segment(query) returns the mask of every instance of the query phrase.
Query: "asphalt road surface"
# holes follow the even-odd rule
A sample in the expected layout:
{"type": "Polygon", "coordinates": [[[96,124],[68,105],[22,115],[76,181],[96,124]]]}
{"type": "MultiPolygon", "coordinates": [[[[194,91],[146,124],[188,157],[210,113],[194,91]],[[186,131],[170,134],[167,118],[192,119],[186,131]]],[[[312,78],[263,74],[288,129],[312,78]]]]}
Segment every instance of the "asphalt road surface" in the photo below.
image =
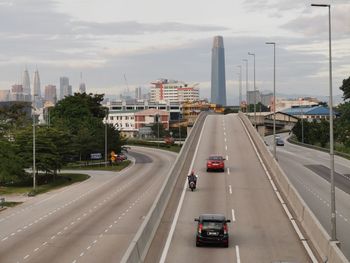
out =
{"type": "MultiPolygon", "coordinates": [[[[311,262],[272,188],[243,127],[237,115],[229,115],[212,115],[207,117],[194,163],[194,170],[199,175],[197,189],[192,193],[187,187],[184,199],[173,235],[164,262],[270,262],[311,262]],[[229,248],[213,247],[195,247],[195,241],[196,223],[193,219],[203,213],[222,213],[233,222],[229,224],[230,243],[229,248]],[[209,155],[214,153],[221,154],[226,158],[225,163],[226,167],[225,172],[206,172],[206,161],[209,155]]],[[[163,226],[171,224],[173,216],[169,216],[169,210],[176,211],[177,203],[170,201],[164,217],[153,241],[145,262],[159,262],[162,254],[167,249],[165,242],[169,237],[169,228],[163,226]]],[[[178,184],[183,188],[186,173],[178,184]]]]}
{"type": "MultiPolygon", "coordinates": [[[[331,213],[330,206],[330,185],[329,181],[330,175],[330,159],[328,153],[307,148],[288,143],[286,139],[287,134],[283,134],[282,137],[285,142],[285,146],[277,146],[277,156],[279,163],[295,187],[323,226],[330,235],[331,231],[330,217],[331,213]]],[[[341,244],[341,250],[350,261],[350,176],[350,161],[339,156],[335,156],[335,177],[336,195],[337,237],[341,244]]],[[[272,149],[272,136],[268,136],[266,140],[272,149]]]]}
{"type": "Polygon", "coordinates": [[[0,263],[27,262],[49,263],[106,262],[119,262],[133,237],[148,211],[170,168],[176,157],[174,153],[138,147],[132,147],[130,153],[135,159],[132,165],[121,172],[82,171],[92,176],[89,180],[36,197],[15,208],[8,209],[0,213],[0,263]]]}

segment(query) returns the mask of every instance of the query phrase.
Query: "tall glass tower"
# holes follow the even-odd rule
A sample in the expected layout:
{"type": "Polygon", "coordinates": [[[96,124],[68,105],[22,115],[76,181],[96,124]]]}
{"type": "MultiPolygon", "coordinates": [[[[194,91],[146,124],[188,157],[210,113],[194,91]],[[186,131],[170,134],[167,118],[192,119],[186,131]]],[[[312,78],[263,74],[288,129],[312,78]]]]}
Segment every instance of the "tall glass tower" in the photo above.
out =
{"type": "Polygon", "coordinates": [[[31,95],[30,82],[29,74],[27,68],[26,68],[24,72],[22,81],[23,89],[23,93],[30,96],[31,95]]]}
{"type": "Polygon", "coordinates": [[[226,106],[226,91],[225,68],[225,58],[224,51],[223,36],[215,36],[214,38],[212,51],[211,78],[211,102],[222,105],[222,106],[226,106]]]}

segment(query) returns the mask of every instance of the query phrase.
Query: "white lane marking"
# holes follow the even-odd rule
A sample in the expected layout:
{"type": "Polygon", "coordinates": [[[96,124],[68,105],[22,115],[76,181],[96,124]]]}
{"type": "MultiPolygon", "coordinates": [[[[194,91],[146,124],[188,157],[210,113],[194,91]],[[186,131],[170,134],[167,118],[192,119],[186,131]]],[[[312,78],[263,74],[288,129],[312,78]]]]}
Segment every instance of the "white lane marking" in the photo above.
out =
{"type": "Polygon", "coordinates": [[[227,149],[227,145],[225,145],[225,148],[227,152],[228,147],[227,149]]]}
{"type": "Polygon", "coordinates": [[[73,261],[72,262],[72,263],[76,263],[78,261],[75,260],[73,261]]]}
{"type": "Polygon", "coordinates": [[[227,140],[225,136],[224,140],[226,143],[227,140]]]}
{"type": "Polygon", "coordinates": [[[242,262],[240,260],[240,254],[239,247],[237,244],[235,247],[236,251],[236,255],[237,263],[238,263],[242,262]]]}
{"type": "Polygon", "coordinates": [[[1,240],[4,241],[8,239],[8,237],[6,237],[1,240]]]}
{"type": "MultiPolygon", "coordinates": [[[[165,246],[164,246],[162,254],[159,263],[164,263],[166,259],[167,255],[170,245],[175,229],[178,219],[180,212],[184,199],[187,186],[187,179],[186,177],[184,185],[175,215],[172,222],[171,228],[168,235],[165,246]]],[[[194,163],[198,150],[199,146],[203,133],[204,129],[207,119],[205,119],[196,147],[192,160],[188,174],[192,171],[194,163]]]]}
{"type": "Polygon", "coordinates": [[[229,158],[227,154],[226,156],[226,160],[229,160],[229,158]]]}
{"type": "Polygon", "coordinates": [[[81,258],[84,254],[84,253],[83,251],[80,255],[81,258]]]}
{"type": "Polygon", "coordinates": [[[230,174],[230,170],[231,169],[227,168],[227,174],[230,174]]]}
{"type": "Polygon", "coordinates": [[[235,222],[236,220],[235,216],[235,212],[233,208],[231,212],[232,212],[232,222],[235,222]]]}
{"type": "Polygon", "coordinates": [[[28,255],[26,255],[23,259],[25,260],[26,259],[30,256],[28,255]]]}
{"type": "Polygon", "coordinates": [[[39,247],[38,247],[34,249],[34,253],[35,252],[39,250],[39,247]]]}
{"type": "Polygon", "coordinates": [[[232,194],[232,187],[233,186],[229,185],[229,193],[232,194]]]}
{"type": "MultiPolygon", "coordinates": [[[[274,188],[276,186],[271,182],[273,182],[269,172],[266,167],[249,133],[242,119],[240,119],[242,125],[250,141],[251,145],[252,145],[261,165],[263,168],[267,177],[268,177],[272,187],[274,188]]],[[[275,191],[275,195],[276,194],[278,198],[281,198],[280,201],[284,209],[292,224],[294,229],[298,235],[298,236],[301,241],[304,240],[304,237],[299,235],[299,233],[301,234],[299,227],[295,222],[295,220],[291,220],[292,218],[287,206],[286,207],[285,203],[281,197],[282,196],[278,197],[277,191],[275,191]]],[[[318,262],[315,256],[308,243],[306,242],[302,242],[303,245],[313,263],[317,263],[318,262]]]]}
{"type": "Polygon", "coordinates": [[[224,132],[224,136],[226,136],[226,132],[224,132]]]}

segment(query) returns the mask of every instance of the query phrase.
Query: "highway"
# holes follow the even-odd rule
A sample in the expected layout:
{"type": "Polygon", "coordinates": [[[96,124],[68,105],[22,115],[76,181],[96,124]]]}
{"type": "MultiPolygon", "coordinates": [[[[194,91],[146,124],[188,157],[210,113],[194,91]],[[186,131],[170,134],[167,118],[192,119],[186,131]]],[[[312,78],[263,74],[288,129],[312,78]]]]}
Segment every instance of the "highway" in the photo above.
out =
{"type": "MultiPolygon", "coordinates": [[[[330,161],[328,153],[307,148],[288,143],[286,140],[287,135],[283,133],[282,137],[285,142],[285,146],[281,146],[277,147],[277,154],[278,162],[300,194],[323,226],[330,235],[330,185],[329,181],[330,171],[330,161]]],[[[335,172],[336,200],[337,230],[337,237],[341,244],[341,250],[350,261],[350,161],[339,156],[335,156],[335,172]]],[[[268,136],[266,139],[272,151],[272,136],[268,136]]]]}
{"type": "Polygon", "coordinates": [[[231,115],[209,115],[206,120],[199,141],[198,149],[195,153],[193,165],[195,172],[199,175],[197,189],[193,192],[186,188],[182,205],[178,206],[179,192],[183,189],[189,166],[183,171],[182,177],[178,181],[146,258],[145,262],[243,262],[311,262],[275,194],[270,183],[238,116],[230,114],[231,115]],[[229,248],[213,247],[195,247],[196,223],[193,219],[203,213],[222,213],[233,222],[229,224],[230,243],[229,248]],[[226,167],[225,172],[206,172],[206,160],[213,152],[223,155],[226,159],[225,163],[226,167]],[[171,230],[171,225],[175,216],[175,222],[173,232],[171,230]],[[179,214],[177,219],[176,211],[178,207],[179,214]]]}
{"type": "Polygon", "coordinates": [[[8,209],[0,213],[0,263],[27,262],[75,263],[80,262],[119,262],[133,237],[148,211],[164,179],[176,157],[176,153],[133,146],[129,153],[134,159],[133,164],[121,172],[83,171],[74,171],[90,174],[91,178],[83,182],[38,196],[14,208],[8,209]]]}

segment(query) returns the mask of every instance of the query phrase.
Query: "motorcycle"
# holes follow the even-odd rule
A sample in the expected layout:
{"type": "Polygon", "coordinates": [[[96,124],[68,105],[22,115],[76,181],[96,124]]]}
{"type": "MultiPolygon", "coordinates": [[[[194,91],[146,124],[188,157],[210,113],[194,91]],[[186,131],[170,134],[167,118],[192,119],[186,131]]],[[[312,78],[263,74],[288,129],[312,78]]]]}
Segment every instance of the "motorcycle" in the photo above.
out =
{"type": "Polygon", "coordinates": [[[196,175],[193,179],[191,176],[188,176],[188,181],[189,187],[191,190],[192,191],[196,189],[197,176],[196,175]]]}

